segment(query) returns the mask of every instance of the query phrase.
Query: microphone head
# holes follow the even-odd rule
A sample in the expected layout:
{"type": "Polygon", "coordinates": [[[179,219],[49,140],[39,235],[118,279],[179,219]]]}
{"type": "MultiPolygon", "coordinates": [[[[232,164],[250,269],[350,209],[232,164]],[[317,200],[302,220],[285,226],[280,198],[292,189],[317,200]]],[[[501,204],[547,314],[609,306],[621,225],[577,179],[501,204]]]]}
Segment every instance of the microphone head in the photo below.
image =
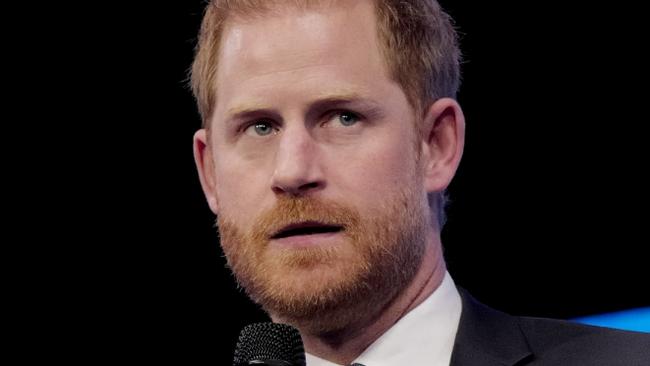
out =
{"type": "Polygon", "coordinates": [[[250,365],[305,366],[306,364],[303,343],[300,335],[297,329],[289,325],[268,322],[251,324],[243,328],[240,334],[236,348],[234,358],[234,366],[250,365]]]}

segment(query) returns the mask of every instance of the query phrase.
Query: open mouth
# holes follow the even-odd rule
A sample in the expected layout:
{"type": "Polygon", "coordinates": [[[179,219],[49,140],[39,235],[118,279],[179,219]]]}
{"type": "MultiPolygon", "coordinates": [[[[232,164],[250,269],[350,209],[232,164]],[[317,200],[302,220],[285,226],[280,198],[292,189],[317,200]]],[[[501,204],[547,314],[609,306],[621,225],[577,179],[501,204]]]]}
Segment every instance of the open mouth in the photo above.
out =
{"type": "Polygon", "coordinates": [[[344,230],[344,226],[337,225],[325,224],[317,222],[303,222],[289,225],[284,227],[277,232],[271,236],[271,239],[278,239],[285,238],[293,236],[306,235],[310,235],[328,233],[332,233],[339,232],[344,230]]]}

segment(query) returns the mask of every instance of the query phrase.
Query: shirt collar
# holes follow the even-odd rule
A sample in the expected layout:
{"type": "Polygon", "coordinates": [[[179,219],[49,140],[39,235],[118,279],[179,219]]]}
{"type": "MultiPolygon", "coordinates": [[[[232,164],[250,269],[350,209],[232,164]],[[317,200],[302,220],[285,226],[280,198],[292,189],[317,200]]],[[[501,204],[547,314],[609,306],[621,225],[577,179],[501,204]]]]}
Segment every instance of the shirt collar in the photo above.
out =
{"type": "MultiPolygon", "coordinates": [[[[365,350],[354,362],[369,366],[410,365],[418,365],[425,364],[435,366],[448,366],[450,361],[461,313],[462,304],[460,296],[451,277],[447,271],[440,286],[426,299],[403,317],[365,350]]],[[[306,353],[307,366],[336,366],[336,364],[306,353]]]]}

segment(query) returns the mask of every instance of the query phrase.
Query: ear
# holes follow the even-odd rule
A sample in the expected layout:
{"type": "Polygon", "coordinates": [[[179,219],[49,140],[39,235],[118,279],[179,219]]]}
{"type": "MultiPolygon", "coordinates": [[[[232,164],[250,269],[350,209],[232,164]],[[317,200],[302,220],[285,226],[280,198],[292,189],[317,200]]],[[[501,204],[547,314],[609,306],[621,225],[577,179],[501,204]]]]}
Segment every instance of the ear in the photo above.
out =
{"type": "Polygon", "coordinates": [[[206,129],[200,129],[194,134],[193,143],[194,158],[197,168],[201,185],[211,211],[216,215],[218,211],[218,208],[216,194],[216,180],[214,166],[214,161],[209,142],[208,141],[206,129]]]}
{"type": "Polygon", "coordinates": [[[424,127],[422,139],[422,166],[424,170],[424,181],[427,192],[442,192],[450,183],[459,165],[463,153],[465,132],[465,123],[464,116],[459,104],[452,98],[442,98],[431,104],[424,117],[424,127]]]}

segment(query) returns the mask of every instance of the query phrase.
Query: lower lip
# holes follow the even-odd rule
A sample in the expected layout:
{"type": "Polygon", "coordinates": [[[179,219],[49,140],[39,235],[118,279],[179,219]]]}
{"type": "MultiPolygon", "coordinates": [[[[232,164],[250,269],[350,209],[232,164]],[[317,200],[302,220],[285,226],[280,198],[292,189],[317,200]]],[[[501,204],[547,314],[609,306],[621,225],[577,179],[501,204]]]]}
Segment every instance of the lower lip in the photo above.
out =
{"type": "Polygon", "coordinates": [[[306,235],[299,235],[276,239],[271,239],[270,243],[274,245],[297,248],[306,247],[320,246],[330,244],[338,237],[343,233],[339,231],[339,232],[322,233],[306,235]]]}

